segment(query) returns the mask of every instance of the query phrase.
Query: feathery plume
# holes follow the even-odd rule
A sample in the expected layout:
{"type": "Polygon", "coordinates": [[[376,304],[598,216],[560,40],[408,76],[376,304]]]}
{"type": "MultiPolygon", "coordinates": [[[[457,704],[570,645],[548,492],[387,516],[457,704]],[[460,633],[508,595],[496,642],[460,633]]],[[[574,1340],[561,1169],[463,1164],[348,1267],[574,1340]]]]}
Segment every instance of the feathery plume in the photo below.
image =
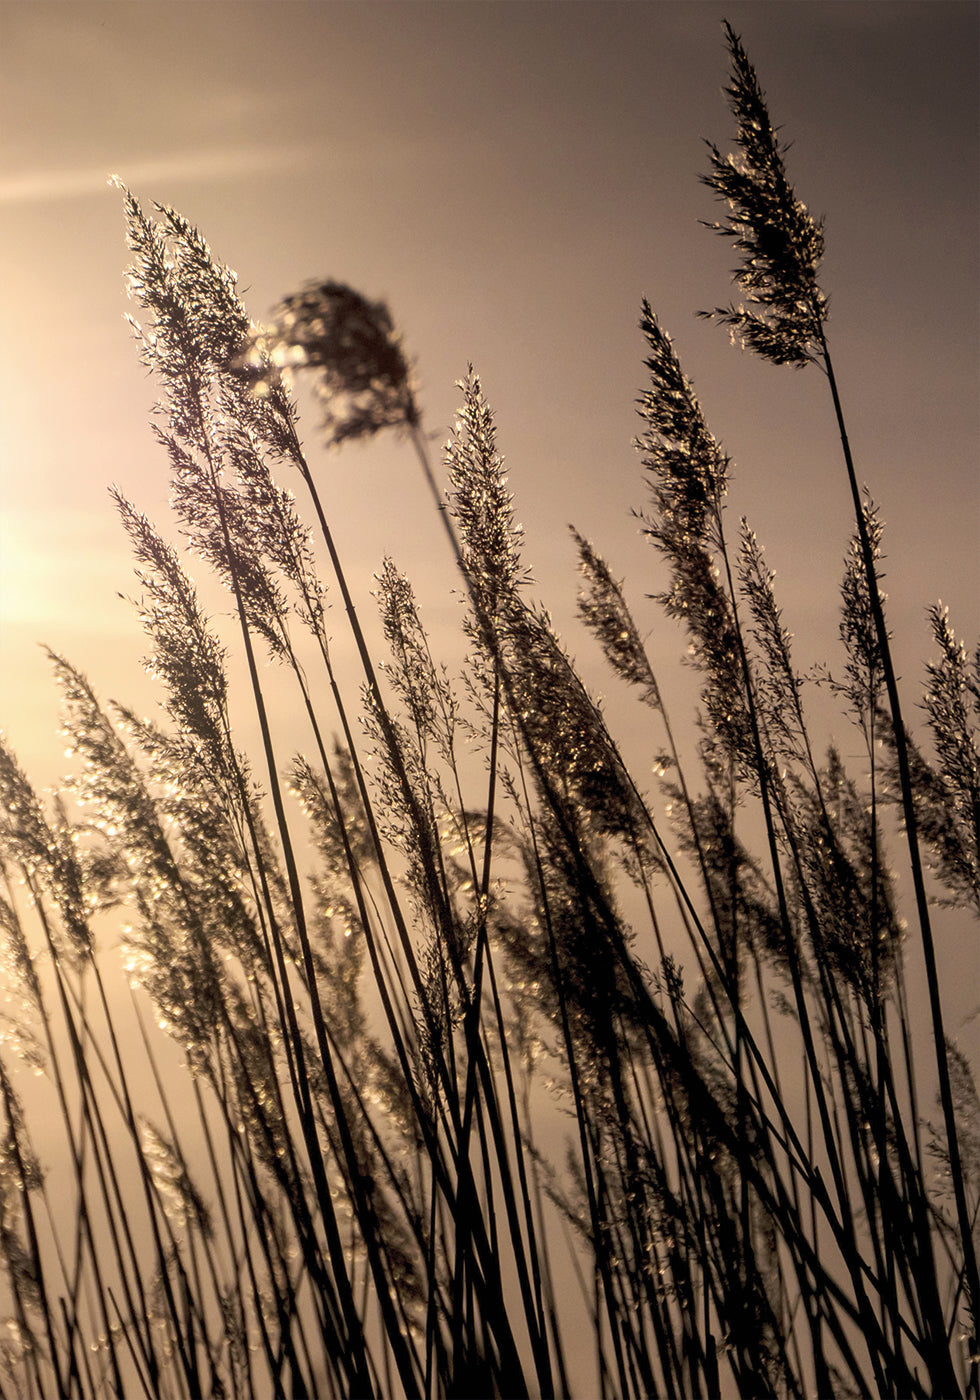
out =
{"type": "Polygon", "coordinates": [[[734,242],[740,261],[732,276],[746,297],[746,305],[718,308],[704,315],[720,320],[749,348],[774,363],[802,366],[814,359],[820,350],[822,325],[827,316],[827,301],[816,280],[824,245],[822,227],[798,198],[786,175],[782,147],[770,118],[765,96],[738,36],[727,22],[725,27],[731,59],[731,81],[727,91],[731,108],[737,122],[737,155],[724,156],[709,142],[711,170],[702,181],[728,204],[728,219],[708,226],[734,242]]]}
{"type": "Polygon", "coordinates": [[[312,369],[315,388],[324,416],[323,428],[325,443],[335,446],[347,440],[368,437],[388,427],[414,427],[420,422],[411,370],[388,307],[383,301],[372,302],[345,284],[331,280],[321,283],[310,282],[303,290],[283,299],[273,311],[272,325],[256,334],[234,363],[247,374],[253,375],[260,395],[282,384],[283,370],[312,369]]]}

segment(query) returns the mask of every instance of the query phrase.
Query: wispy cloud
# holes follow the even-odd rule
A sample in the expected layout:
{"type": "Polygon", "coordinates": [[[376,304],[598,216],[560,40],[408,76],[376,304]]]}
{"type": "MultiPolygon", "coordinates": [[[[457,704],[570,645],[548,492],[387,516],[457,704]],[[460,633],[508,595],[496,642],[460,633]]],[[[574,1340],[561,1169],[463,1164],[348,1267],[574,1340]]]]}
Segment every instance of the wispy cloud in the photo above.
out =
{"type": "MultiPolygon", "coordinates": [[[[201,150],[119,163],[116,171],[130,186],[156,184],[166,180],[209,181],[294,169],[308,164],[318,152],[313,144],[280,144],[237,147],[212,147],[201,150]]],[[[0,205],[6,205],[60,201],[87,197],[104,192],[110,172],[106,166],[34,170],[0,178],[0,205]]]]}

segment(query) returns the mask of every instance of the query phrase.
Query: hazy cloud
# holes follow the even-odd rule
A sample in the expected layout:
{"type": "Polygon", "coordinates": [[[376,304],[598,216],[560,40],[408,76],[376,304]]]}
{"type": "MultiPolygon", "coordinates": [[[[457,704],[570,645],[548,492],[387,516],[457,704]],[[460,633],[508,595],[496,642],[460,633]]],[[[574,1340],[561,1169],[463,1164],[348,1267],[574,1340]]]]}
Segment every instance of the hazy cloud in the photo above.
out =
{"type": "MultiPolygon", "coordinates": [[[[167,180],[206,181],[279,171],[294,170],[307,164],[314,158],[317,149],[313,144],[219,147],[121,163],[117,172],[128,185],[149,185],[167,180]]],[[[0,177],[0,205],[56,201],[86,197],[104,192],[111,172],[102,166],[31,171],[0,177]]]]}

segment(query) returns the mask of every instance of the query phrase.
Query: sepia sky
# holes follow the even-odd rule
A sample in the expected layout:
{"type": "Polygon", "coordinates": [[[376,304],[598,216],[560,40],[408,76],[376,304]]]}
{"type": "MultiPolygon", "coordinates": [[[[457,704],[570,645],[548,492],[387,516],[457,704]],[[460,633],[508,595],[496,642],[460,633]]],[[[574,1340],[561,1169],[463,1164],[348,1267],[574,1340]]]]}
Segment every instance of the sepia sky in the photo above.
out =
{"type": "MultiPolygon", "coordinates": [[[[729,148],[723,17],[740,32],[792,149],[788,164],[799,194],[826,223],[830,334],[860,475],[882,508],[891,624],[911,700],[929,647],[924,608],[941,597],[969,642],[980,621],[980,484],[978,480],[978,14],[974,3],[856,0],[773,3],[733,0],[406,2],[2,0],[0,17],[0,722],[27,767],[44,783],[60,773],[57,701],[38,642],[68,654],[102,694],[150,709],[154,692],[138,667],[142,637],[124,595],[135,590],[125,542],[106,492],[114,482],[168,534],[166,463],[147,426],[154,395],[126,325],[122,199],[106,178],[116,172],[143,201],[175,204],[236,270],[253,317],[311,278],[334,278],[389,302],[416,364],[436,460],[458,399],[453,384],[473,361],[495,412],[538,588],[573,651],[595,662],[574,624],[575,559],[565,526],[574,522],[625,579],[669,698],[686,639],[646,600],[664,580],[631,512],[646,507],[633,402],[644,387],[638,309],[645,294],[674,339],[715,434],[733,457],[732,526],[744,512],[765,544],[802,667],[836,658],[836,584],[850,529],[848,496],[823,377],[753,362],[694,312],[729,300],[731,248],[698,224],[716,216],[710,193],[700,183],[706,137],[729,148]]],[[[358,598],[368,610],[372,577],[387,550],[413,578],[438,649],[454,647],[453,570],[408,447],[392,439],[318,455],[314,409],[301,422],[358,598]]],[[[593,670],[593,685],[611,694],[615,680],[593,670]]]]}

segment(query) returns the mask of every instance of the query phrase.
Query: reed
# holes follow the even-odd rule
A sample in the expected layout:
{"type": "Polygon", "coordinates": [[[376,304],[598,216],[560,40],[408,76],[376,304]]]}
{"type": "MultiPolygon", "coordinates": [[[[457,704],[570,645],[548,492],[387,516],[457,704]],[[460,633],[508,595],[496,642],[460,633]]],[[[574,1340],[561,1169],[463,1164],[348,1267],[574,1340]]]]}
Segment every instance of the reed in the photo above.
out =
{"type": "Polygon", "coordinates": [[[161,387],[157,434],[170,466],[179,550],[118,492],[113,495],[137,563],[138,609],[163,707],[159,724],[102,701],[77,667],[52,655],[76,775],[47,807],[6,746],[0,747],[0,919],[12,1005],[0,1048],[0,1242],[6,1322],[0,1341],[0,1397],[270,1397],[801,1397],[978,1397],[980,1106],[969,1057],[946,1036],[932,925],[935,902],[980,907],[980,670],[937,607],[920,736],[907,729],[879,582],[882,521],[858,484],[828,342],[822,230],[793,190],[761,87],[737,35],[727,26],[735,154],[710,147],[707,184],[723,202],[744,302],[713,312],[753,354],[824,373],[855,516],[839,586],[843,672],[800,675],[759,540],[727,511],[730,465],[651,306],[641,305],[646,374],[637,442],[650,492],[642,527],[667,568],[662,610],[686,631],[700,679],[699,740],[693,762],[679,741],[621,582],[578,532],[581,620],[638,703],[637,720],[661,756],[657,792],[643,790],[533,588],[489,404],[471,366],[437,481],[410,365],[387,308],[334,281],[308,286],[257,326],[199,232],[176,211],[124,195],[141,354],[161,387]],[[302,374],[316,387],[328,464],[347,441],[395,430],[407,440],[442,519],[463,599],[467,662],[453,677],[432,653],[419,600],[392,559],[379,564],[377,598],[387,655],[372,654],[298,427],[290,382],[302,374]],[[807,694],[819,682],[840,702],[866,752],[859,776],[814,741],[807,694]],[[363,676],[352,694],[335,674],[325,602],[336,589],[363,676]],[[202,559],[229,595],[236,631],[225,636],[205,613],[184,558],[202,559]],[[932,1034],[918,1035],[909,1005],[910,964],[925,967],[932,1034]],[[912,875],[913,927],[907,932],[896,890],[899,864],[912,875]],[[567,1131],[563,1159],[540,1124],[559,1108],[567,1131]],[[123,929],[124,968],[101,949],[123,929]],[[937,1085],[941,1120],[928,1125],[923,1104],[937,1085]],[[247,705],[256,751],[240,746],[247,705]]]}

